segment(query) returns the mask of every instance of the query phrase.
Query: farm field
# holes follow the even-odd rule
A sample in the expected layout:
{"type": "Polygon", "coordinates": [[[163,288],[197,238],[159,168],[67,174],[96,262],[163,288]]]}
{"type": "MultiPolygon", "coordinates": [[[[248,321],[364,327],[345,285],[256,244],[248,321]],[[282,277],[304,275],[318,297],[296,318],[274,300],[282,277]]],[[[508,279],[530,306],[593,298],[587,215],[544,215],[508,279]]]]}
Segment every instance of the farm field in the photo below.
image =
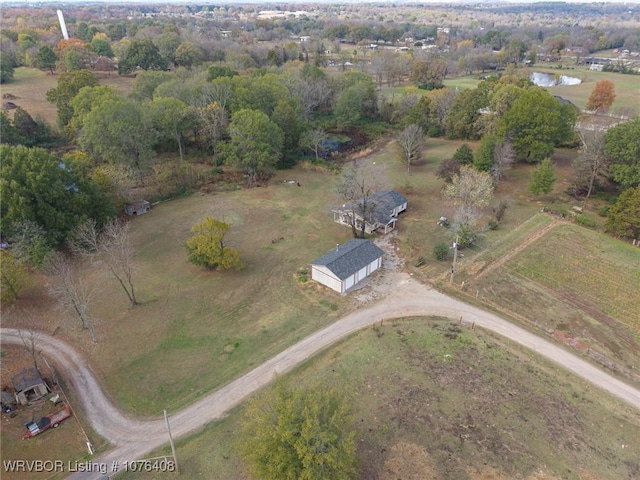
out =
{"type": "MultiPolygon", "coordinates": [[[[640,447],[635,440],[640,434],[640,413],[592,389],[586,384],[530,353],[486,332],[441,319],[414,319],[385,324],[376,330],[370,329],[355,334],[282,379],[288,386],[326,385],[345,394],[354,407],[353,419],[360,461],[360,478],[389,480],[413,478],[447,480],[451,479],[602,480],[633,479],[640,473],[640,447]]],[[[242,412],[240,407],[222,421],[211,425],[191,439],[178,441],[177,452],[183,476],[208,479],[243,479],[247,477],[237,453],[242,412]]],[[[153,479],[149,474],[127,474],[125,479],[153,479]]],[[[161,454],[171,454],[168,448],[161,454]]]]}
{"type": "Polygon", "coordinates": [[[640,281],[640,258],[636,247],[573,224],[562,222],[551,225],[548,217],[540,215],[516,229],[509,236],[492,248],[474,258],[464,259],[460,262],[456,282],[464,282],[468,292],[502,310],[526,319],[538,327],[551,332],[582,350],[595,350],[634,371],[640,367],[640,322],[636,313],[640,310],[640,295],[636,292],[640,281]],[[528,239],[534,241],[501,263],[501,258],[528,239]],[[535,240],[536,230],[544,235],[535,240]]]}

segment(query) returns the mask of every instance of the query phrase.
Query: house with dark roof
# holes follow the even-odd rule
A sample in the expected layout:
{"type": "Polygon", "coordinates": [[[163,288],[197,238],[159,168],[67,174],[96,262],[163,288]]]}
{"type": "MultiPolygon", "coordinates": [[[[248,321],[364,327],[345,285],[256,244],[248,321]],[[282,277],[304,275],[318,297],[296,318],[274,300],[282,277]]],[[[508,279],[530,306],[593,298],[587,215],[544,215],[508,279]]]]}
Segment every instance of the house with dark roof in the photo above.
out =
{"type": "Polygon", "coordinates": [[[408,201],[404,196],[392,190],[388,190],[375,193],[366,199],[362,199],[354,202],[349,202],[338,208],[333,209],[334,218],[334,222],[349,226],[355,225],[356,230],[361,231],[363,222],[364,222],[366,233],[371,233],[375,231],[381,231],[387,233],[395,228],[398,214],[406,210],[408,201]]]}
{"type": "Polygon", "coordinates": [[[14,388],[16,401],[22,405],[26,405],[40,399],[49,393],[49,388],[48,386],[37,369],[32,367],[33,368],[26,368],[12,377],[12,381],[14,388]]]}
{"type": "Polygon", "coordinates": [[[362,239],[354,239],[338,247],[311,262],[311,275],[312,279],[342,294],[383,266],[382,259],[384,252],[371,241],[362,239]]]}

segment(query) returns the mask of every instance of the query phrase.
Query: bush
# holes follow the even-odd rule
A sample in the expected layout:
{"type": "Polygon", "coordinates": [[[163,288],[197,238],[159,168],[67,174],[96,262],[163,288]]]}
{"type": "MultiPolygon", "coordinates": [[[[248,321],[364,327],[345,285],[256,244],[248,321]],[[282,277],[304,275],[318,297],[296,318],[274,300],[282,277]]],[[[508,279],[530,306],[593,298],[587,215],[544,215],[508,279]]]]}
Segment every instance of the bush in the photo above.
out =
{"type": "Polygon", "coordinates": [[[501,200],[497,206],[493,208],[494,217],[496,222],[502,222],[503,219],[510,204],[508,200],[501,200]]]}
{"type": "Polygon", "coordinates": [[[575,223],[582,226],[589,228],[596,228],[597,224],[594,220],[587,216],[583,214],[582,214],[575,217],[575,223]]]}
{"type": "Polygon", "coordinates": [[[449,258],[450,254],[450,250],[448,244],[442,242],[437,244],[436,244],[433,250],[434,256],[437,260],[441,261],[445,261],[449,258]]]}
{"type": "Polygon", "coordinates": [[[492,219],[490,221],[489,219],[488,226],[489,230],[497,230],[499,226],[498,222],[496,220],[492,219]]]}
{"type": "Polygon", "coordinates": [[[456,231],[457,236],[458,234],[458,248],[469,248],[473,247],[476,243],[478,239],[477,233],[475,231],[475,226],[469,223],[462,223],[457,226],[456,231]]]}

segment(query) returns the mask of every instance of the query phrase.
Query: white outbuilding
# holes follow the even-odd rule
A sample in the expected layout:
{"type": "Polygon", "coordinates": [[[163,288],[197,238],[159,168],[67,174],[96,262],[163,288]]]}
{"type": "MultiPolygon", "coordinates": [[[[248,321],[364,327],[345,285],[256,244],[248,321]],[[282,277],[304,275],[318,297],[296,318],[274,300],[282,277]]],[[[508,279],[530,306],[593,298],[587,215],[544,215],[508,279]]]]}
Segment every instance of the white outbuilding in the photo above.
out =
{"type": "Polygon", "coordinates": [[[312,279],[342,294],[348,290],[381,267],[384,252],[370,240],[354,239],[342,245],[338,245],[331,251],[311,262],[311,275],[312,279]]]}

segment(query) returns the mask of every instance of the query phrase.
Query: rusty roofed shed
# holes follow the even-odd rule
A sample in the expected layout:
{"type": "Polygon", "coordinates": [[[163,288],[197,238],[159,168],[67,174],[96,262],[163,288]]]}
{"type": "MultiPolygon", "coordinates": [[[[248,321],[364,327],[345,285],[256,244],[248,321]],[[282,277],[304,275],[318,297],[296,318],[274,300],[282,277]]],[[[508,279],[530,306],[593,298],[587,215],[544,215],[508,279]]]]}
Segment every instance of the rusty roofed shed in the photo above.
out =
{"type": "Polygon", "coordinates": [[[12,382],[14,387],[16,400],[20,405],[25,405],[38,400],[48,394],[50,390],[40,373],[36,368],[26,368],[12,377],[12,382]]]}

